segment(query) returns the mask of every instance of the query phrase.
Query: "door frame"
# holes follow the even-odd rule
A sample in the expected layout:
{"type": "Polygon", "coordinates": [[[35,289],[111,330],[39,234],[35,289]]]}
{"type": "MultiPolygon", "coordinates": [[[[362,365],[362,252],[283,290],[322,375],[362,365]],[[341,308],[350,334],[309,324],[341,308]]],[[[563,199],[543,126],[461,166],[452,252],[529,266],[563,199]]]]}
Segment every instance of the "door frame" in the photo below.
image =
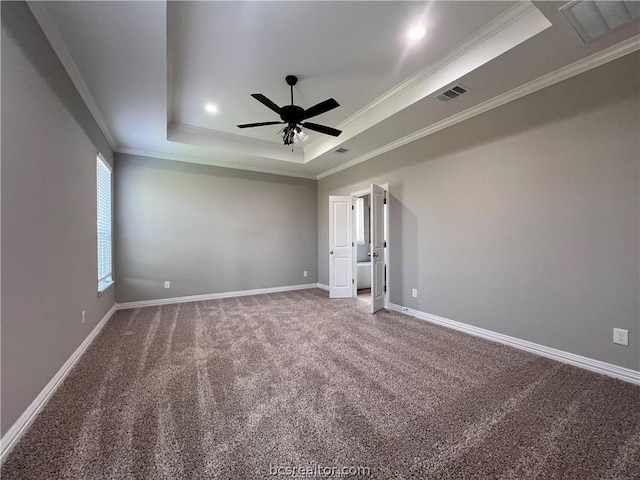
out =
{"type": "MultiPolygon", "coordinates": [[[[376,184],[384,189],[386,201],[384,218],[386,219],[384,226],[384,235],[386,239],[385,270],[385,277],[386,289],[384,306],[388,309],[390,290],[390,250],[389,228],[390,220],[390,197],[389,182],[381,184],[376,184]]],[[[358,283],[357,272],[357,252],[356,229],[352,227],[352,242],[353,254],[352,267],[354,282],[352,290],[352,294],[353,298],[357,298],[357,287],[358,283]]],[[[352,204],[355,205],[355,199],[372,193],[370,187],[349,193],[352,198],[352,204]]],[[[355,208],[352,211],[352,225],[355,225],[356,217],[355,208]]]]}

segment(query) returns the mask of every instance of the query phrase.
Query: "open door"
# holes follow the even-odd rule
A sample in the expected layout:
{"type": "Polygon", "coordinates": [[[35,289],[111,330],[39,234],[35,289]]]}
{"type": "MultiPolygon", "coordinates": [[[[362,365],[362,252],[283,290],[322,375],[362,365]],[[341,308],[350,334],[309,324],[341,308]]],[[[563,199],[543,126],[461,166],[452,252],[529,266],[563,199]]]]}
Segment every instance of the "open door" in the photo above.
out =
{"type": "Polygon", "coordinates": [[[385,282],[384,238],[384,214],[385,192],[383,188],[372,183],[371,188],[371,219],[370,223],[371,255],[371,296],[372,314],[384,308],[385,282]]]}
{"type": "Polygon", "coordinates": [[[329,276],[330,298],[351,298],[353,294],[353,277],[352,270],[353,266],[352,229],[352,198],[348,196],[329,196],[329,237],[329,259],[330,263],[329,270],[329,276]]]}

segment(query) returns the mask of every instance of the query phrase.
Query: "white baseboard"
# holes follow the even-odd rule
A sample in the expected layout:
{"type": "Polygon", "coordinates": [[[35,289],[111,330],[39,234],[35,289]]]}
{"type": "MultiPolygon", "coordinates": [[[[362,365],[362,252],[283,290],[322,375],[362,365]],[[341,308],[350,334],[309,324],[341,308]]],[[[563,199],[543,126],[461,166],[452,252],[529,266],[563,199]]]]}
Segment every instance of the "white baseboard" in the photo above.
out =
{"type": "Polygon", "coordinates": [[[182,303],[209,300],[263,294],[317,288],[317,283],[305,284],[265,288],[237,291],[223,292],[217,293],[176,297],[139,301],[120,303],[116,303],[116,309],[118,310],[143,307],[182,303]]]}
{"type": "Polygon", "coordinates": [[[318,282],[316,285],[316,287],[329,292],[330,288],[329,286],[318,282]]]}
{"type": "Polygon", "coordinates": [[[410,315],[420,319],[500,343],[585,369],[632,383],[640,385],[640,371],[630,369],[560,350],[520,339],[438,316],[402,306],[397,304],[389,303],[387,309],[410,315]]]}
{"type": "Polygon", "coordinates": [[[17,443],[55,392],[90,345],[116,310],[116,305],[114,304],[90,333],[66,361],[59,370],[33,401],[5,434],[0,441],[0,464],[4,461],[11,450],[17,443]]]}

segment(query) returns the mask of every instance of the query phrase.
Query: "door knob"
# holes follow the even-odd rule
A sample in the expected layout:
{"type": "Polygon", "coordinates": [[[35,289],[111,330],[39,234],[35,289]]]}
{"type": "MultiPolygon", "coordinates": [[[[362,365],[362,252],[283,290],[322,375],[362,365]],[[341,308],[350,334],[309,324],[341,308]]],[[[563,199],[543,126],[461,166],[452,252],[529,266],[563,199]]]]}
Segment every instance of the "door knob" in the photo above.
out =
{"type": "Polygon", "coordinates": [[[371,257],[371,253],[369,252],[367,253],[368,257],[371,257]]]}
{"type": "Polygon", "coordinates": [[[376,252],[374,252],[373,255],[374,257],[378,257],[380,255],[376,252]]]}
{"type": "Polygon", "coordinates": [[[334,253],[333,250],[329,250],[331,251],[328,253],[333,254],[334,253]]]}

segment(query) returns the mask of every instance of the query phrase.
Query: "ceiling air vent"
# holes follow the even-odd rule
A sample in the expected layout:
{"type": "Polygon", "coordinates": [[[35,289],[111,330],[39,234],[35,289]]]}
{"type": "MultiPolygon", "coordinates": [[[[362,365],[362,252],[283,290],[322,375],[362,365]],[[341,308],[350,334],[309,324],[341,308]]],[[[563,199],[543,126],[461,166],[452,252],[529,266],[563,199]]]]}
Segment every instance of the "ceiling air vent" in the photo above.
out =
{"type": "Polygon", "coordinates": [[[339,154],[343,154],[349,151],[348,149],[344,148],[339,148],[335,150],[335,153],[339,154]]]}
{"type": "Polygon", "coordinates": [[[439,94],[436,98],[442,101],[447,102],[456,98],[468,92],[469,89],[459,84],[458,84],[451,87],[447,90],[439,94]]]}
{"type": "Polygon", "coordinates": [[[585,43],[599,38],[640,18],[640,4],[637,0],[627,1],[619,1],[615,0],[601,1],[575,0],[559,8],[585,43]]]}

